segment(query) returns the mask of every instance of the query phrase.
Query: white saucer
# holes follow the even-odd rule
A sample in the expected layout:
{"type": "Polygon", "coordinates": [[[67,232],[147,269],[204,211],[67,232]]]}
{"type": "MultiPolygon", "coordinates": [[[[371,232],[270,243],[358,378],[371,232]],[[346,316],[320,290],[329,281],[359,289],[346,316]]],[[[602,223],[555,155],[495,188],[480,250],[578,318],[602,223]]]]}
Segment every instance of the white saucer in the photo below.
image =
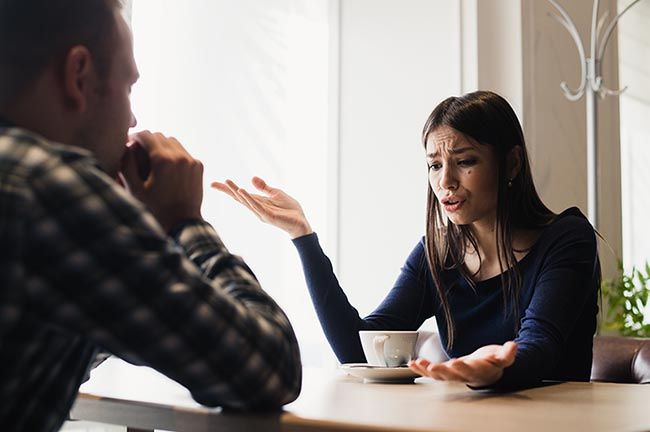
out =
{"type": "Polygon", "coordinates": [[[340,368],[348,374],[362,379],[366,382],[381,383],[412,383],[419,375],[412,371],[407,367],[384,367],[372,366],[366,363],[347,363],[340,365],[340,368]]]}

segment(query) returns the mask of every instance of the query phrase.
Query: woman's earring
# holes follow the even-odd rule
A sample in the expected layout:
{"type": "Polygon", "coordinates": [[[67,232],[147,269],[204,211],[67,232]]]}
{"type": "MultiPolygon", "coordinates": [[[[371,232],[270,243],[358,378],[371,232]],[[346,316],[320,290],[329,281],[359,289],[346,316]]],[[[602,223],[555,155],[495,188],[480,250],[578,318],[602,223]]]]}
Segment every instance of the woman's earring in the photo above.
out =
{"type": "Polygon", "coordinates": [[[509,178],[507,184],[508,188],[511,188],[513,184],[512,181],[514,180],[509,178]]]}

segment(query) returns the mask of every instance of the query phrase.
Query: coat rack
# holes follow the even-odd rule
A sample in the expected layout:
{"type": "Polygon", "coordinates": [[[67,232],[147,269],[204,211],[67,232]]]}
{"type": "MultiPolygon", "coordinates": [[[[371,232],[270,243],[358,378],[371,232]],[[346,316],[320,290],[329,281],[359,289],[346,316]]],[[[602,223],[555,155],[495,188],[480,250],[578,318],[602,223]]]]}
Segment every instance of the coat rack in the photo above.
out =
{"type": "Polygon", "coordinates": [[[618,96],[627,88],[612,90],[603,85],[601,73],[601,64],[609,39],[619,20],[626,12],[641,0],[634,0],[609,22],[603,31],[608,15],[608,11],[598,18],[599,0],[594,0],[592,15],[590,45],[589,57],[587,57],[580,36],[574,23],[564,8],[559,5],[556,0],[548,0],[560,14],[551,14],[569,33],[576,45],[580,59],[581,69],[581,81],[579,87],[573,91],[564,80],[560,85],[567,99],[574,101],[580,100],[584,94],[586,98],[587,148],[588,213],[588,217],[594,228],[598,229],[598,198],[597,153],[598,136],[597,129],[597,94],[603,99],[608,96],[618,96]]]}

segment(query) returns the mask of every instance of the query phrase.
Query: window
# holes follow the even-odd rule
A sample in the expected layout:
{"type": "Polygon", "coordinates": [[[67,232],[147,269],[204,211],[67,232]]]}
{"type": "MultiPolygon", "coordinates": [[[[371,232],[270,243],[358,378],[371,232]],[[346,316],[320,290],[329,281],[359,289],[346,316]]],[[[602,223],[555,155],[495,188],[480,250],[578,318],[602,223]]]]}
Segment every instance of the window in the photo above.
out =
{"type": "MultiPolygon", "coordinates": [[[[629,271],[632,267],[643,268],[646,262],[650,262],[650,228],[648,224],[650,213],[650,202],[647,191],[650,187],[650,174],[647,168],[650,164],[650,130],[647,125],[647,121],[650,116],[650,43],[650,5],[646,2],[640,2],[619,22],[619,78],[621,87],[628,86],[628,90],[620,96],[621,165],[623,254],[625,268],[629,271]]],[[[648,303],[645,316],[646,322],[650,322],[650,303],[648,303]]],[[[618,0],[619,11],[630,2],[618,0]]]]}
{"type": "Polygon", "coordinates": [[[460,90],[461,73],[460,38],[461,9],[458,3],[444,0],[410,0],[407,6],[395,0],[189,0],[134,0],[131,13],[136,58],[142,78],[134,88],[133,105],[140,127],[175,135],[205,166],[204,217],[216,227],[231,251],[244,257],[260,280],[264,289],[285,309],[296,329],[305,365],[319,366],[336,364],[309,299],[297,253],[286,234],[256,221],[254,216],[227,197],[206,187],[210,181],[230,178],[248,187],[252,175],[260,176],[299,199],[327,254],[332,260],[346,295],[362,316],[372,311],[388,293],[408,254],[423,235],[427,174],[420,134],[424,121],[436,104],[460,90]]]}
{"type": "MultiPolygon", "coordinates": [[[[629,86],[621,96],[620,101],[621,156],[622,170],[623,226],[624,257],[626,266],[640,266],[650,259],[650,229],[648,229],[648,217],[650,213],[650,202],[647,198],[647,191],[650,186],[650,178],[647,168],[650,163],[650,131],[647,126],[647,120],[650,116],[650,87],[648,83],[650,75],[650,56],[642,54],[650,51],[650,5],[641,1],[619,22],[619,69],[621,86],[629,86]]],[[[619,1],[619,8],[628,3],[619,1]]]]}
{"type": "Polygon", "coordinates": [[[301,202],[323,242],[328,240],[328,176],[329,18],[328,0],[246,0],[230,1],[196,0],[185,2],[174,0],[135,0],[132,5],[131,15],[135,54],[142,78],[133,89],[133,109],[139,123],[136,129],[158,130],[178,138],[194,156],[203,161],[205,167],[204,218],[213,224],[230,250],[244,258],[254,271],[262,286],[286,311],[297,332],[305,364],[332,363],[333,356],[324,338],[307,292],[298,256],[286,233],[259,222],[249,211],[219,192],[209,188],[210,181],[230,178],[249,188],[252,175],[263,177],[272,185],[283,187],[301,202]]]}

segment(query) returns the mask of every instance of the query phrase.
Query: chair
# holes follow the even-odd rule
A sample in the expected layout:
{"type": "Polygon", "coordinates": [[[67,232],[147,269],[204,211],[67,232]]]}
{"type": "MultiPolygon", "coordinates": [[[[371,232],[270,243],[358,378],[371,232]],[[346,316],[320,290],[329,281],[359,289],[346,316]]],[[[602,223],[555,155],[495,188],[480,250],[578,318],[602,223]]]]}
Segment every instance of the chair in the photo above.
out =
{"type": "Polygon", "coordinates": [[[636,338],[616,336],[596,336],[594,339],[591,381],[646,384],[650,382],[650,338],[636,338]]]}

